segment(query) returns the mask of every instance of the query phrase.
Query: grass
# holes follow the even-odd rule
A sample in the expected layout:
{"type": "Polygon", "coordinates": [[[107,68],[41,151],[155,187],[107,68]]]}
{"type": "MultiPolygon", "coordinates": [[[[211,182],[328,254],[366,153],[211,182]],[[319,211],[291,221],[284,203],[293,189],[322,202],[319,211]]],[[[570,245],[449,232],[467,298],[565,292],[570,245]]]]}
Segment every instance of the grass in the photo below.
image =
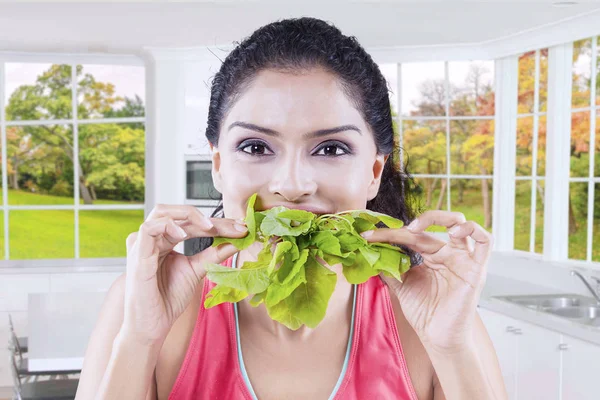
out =
{"type": "MultiPolygon", "coordinates": [[[[70,210],[9,210],[10,259],[42,259],[75,258],[74,211],[70,210]]],[[[129,233],[137,231],[144,219],[144,210],[79,210],[80,258],[126,257],[125,240],[129,233]]],[[[70,198],[37,194],[13,190],[9,190],[8,197],[9,205],[74,205],[74,199],[70,198]]],[[[0,212],[0,257],[4,260],[4,214],[0,212]]],[[[94,201],[94,205],[139,204],[105,200],[94,201]]]]}
{"type": "MultiPolygon", "coordinates": [[[[74,210],[10,210],[10,259],[41,259],[74,258],[74,210]]],[[[125,239],[129,233],[137,231],[144,219],[144,210],[79,210],[80,258],[126,257],[125,239]]],[[[531,183],[527,181],[519,181],[516,186],[515,229],[515,249],[529,251],[531,218],[530,219],[531,183]]],[[[462,202],[458,202],[458,189],[454,180],[452,186],[451,210],[464,213],[466,218],[484,226],[483,204],[480,185],[464,189],[462,202]]],[[[8,197],[10,205],[73,205],[73,199],[64,197],[37,194],[21,191],[9,190],[8,197]]],[[[585,259],[587,242],[586,215],[576,215],[576,219],[580,225],[578,231],[569,237],[569,257],[575,259],[585,259]]],[[[536,211],[535,252],[541,253],[543,246],[543,205],[538,195],[536,211]]],[[[0,259],[4,259],[4,214],[0,212],[0,259]]],[[[600,243],[600,220],[595,220],[593,243],[600,243]]],[[[96,200],[94,205],[139,204],[105,200],[96,200]]],[[[600,245],[592,250],[592,259],[600,262],[600,245]]],[[[434,226],[427,230],[433,232],[444,232],[446,228],[434,226]]],[[[439,189],[432,194],[434,207],[439,195],[439,189]]],[[[441,209],[447,208],[445,196],[441,209]]],[[[493,197],[490,180],[490,198],[493,197]]],[[[487,230],[492,231],[491,225],[487,230]]]]}
{"type": "MultiPolygon", "coordinates": [[[[530,251],[531,206],[531,181],[518,181],[515,188],[515,215],[514,248],[518,250],[530,251]]],[[[455,181],[451,180],[452,184],[451,210],[462,212],[468,220],[472,220],[484,227],[484,221],[483,202],[479,185],[464,190],[462,203],[458,201],[458,189],[455,181]]],[[[580,215],[576,214],[575,218],[579,225],[577,231],[569,237],[569,259],[586,260],[587,238],[587,215],[580,215]]],[[[543,223],[544,217],[542,200],[538,194],[536,198],[536,222],[534,244],[534,252],[543,253],[543,223]]],[[[600,219],[595,219],[593,233],[593,243],[597,245],[592,248],[592,260],[600,263],[600,219]]],[[[438,184],[438,189],[434,191],[432,205],[429,209],[435,207],[440,192],[438,184]]],[[[445,228],[435,226],[427,230],[431,232],[444,232],[445,228]]],[[[446,209],[447,202],[445,195],[441,209],[446,209]]],[[[493,196],[490,180],[490,199],[493,196]]],[[[492,232],[491,225],[487,230],[492,232]]],[[[423,205],[425,201],[423,196],[423,205]]]]}

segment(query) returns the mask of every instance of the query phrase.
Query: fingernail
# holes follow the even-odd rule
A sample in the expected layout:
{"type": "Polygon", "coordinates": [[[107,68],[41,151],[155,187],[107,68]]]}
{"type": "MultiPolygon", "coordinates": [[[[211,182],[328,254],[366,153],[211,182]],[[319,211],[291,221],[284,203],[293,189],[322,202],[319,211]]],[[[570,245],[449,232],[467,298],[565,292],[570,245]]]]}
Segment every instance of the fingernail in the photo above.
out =
{"type": "Polygon", "coordinates": [[[210,219],[205,219],[204,222],[207,229],[211,229],[215,226],[214,225],[210,219]]]}
{"type": "Polygon", "coordinates": [[[361,233],[361,235],[363,238],[367,238],[371,236],[372,236],[374,231],[372,230],[368,230],[370,231],[365,231],[361,233]]]}
{"type": "Polygon", "coordinates": [[[451,235],[453,235],[457,233],[459,229],[459,228],[460,227],[457,226],[453,227],[448,230],[448,234],[451,235]]]}
{"type": "Polygon", "coordinates": [[[187,234],[181,227],[177,226],[176,227],[176,228],[180,238],[186,238],[187,236],[187,234]]]}
{"type": "Polygon", "coordinates": [[[237,231],[243,232],[245,232],[249,229],[247,227],[238,223],[236,223],[235,222],[234,227],[237,231]]]}
{"type": "Polygon", "coordinates": [[[235,221],[240,224],[245,226],[246,224],[245,220],[243,219],[236,219],[235,221]]]}
{"type": "Polygon", "coordinates": [[[414,219],[407,227],[407,229],[412,231],[413,230],[415,229],[418,223],[418,219],[414,219]]]}

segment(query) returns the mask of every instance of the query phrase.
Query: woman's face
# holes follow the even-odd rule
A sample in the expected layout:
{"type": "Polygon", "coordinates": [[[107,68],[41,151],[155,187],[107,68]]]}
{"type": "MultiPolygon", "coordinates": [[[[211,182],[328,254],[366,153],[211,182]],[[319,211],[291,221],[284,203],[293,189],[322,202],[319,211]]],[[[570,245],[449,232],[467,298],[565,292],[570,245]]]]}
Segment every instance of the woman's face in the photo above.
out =
{"type": "Polygon", "coordinates": [[[367,201],[376,197],[385,160],[384,155],[377,155],[374,139],[364,120],[345,95],[335,76],[321,69],[315,69],[301,74],[284,73],[271,70],[263,70],[235,103],[221,126],[218,148],[213,147],[213,179],[216,189],[223,194],[224,215],[228,218],[244,218],[246,213],[246,201],[254,193],[258,193],[256,209],[263,210],[282,205],[290,208],[303,209],[317,213],[332,213],[352,209],[365,209],[367,201]]]}

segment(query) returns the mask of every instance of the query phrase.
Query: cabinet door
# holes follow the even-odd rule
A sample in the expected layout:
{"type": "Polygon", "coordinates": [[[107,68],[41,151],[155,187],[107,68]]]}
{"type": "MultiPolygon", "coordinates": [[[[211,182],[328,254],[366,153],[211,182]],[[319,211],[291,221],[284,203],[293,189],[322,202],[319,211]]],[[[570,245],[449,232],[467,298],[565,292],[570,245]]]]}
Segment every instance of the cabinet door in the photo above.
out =
{"type": "Polygon", "coordinates": [[[502,372],[509,399],[516,400],[516,383],[517,361],[517,336],[510,332],[518,326],[520,322],[501,314],[484,309],[479,308],[479,313],[482,320],[494,345],[502,372]]]}
{"type": "Polygon", "coordinates": [[[562,400],[596,400],[600,398],[600,387],[598,384],[598,380],[600,372],[600,346],[595,345],[584,341],[566,336],[562,336],[564,341],[562,354],[563,358],[563,369],[562,400]]]}
{"type": "Polygon", "coordinates": [[[560,362],[561,352],[559,348],[561,341],[561,334],[550,330],[527,323],[519,321],[519,329],[513,333],[518,337],[517,344],[517,379],[516,398],[520,400],[558,400],[560,393],[560,362]]]}

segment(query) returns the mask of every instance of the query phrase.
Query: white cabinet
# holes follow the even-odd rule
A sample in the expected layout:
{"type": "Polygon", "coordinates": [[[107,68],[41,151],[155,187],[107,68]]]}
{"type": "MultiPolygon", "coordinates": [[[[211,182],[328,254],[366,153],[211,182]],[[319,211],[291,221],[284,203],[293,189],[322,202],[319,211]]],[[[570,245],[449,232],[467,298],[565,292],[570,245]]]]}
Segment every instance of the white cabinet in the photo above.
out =
{"type": "Polygon", "coordinates": [[[560,386],[560,363],[561,351],[559,347],[561,340],[561,334],[530,324],[519,321],[515,323],[518,326],[514,332],[517,337],[517,369],[516,398],[526,400],[534,399],[547,400],[559,400],[560,386]]]}
{"type": "Polygon", "coordinates": [[[565,350],[561,352],[563,357],[562,386],[562,395],[561,400],[596,400],[600,398],[600,386],[597,381],[600,376],[600,347],[584,341],[566,336],[564,336],[562,347],[565,350]]]}
{"type": "Polygon", "coordinates": [[[502,372],[504,379],[508,395],[510,399],[516,399],[516,390],[517,358],[517,336],[512,333],[512,330],[516,329],[515,324],[515,320],[500,314],[479,308],[479,314],[483,322],[494,345],[502,372]]]}
{"type": "Polygon", "coordinates": [[[479,312],[496,350],[510,400],[583,400],[600,399],[600,385],[596,384],[600,371],[600,346],[577,339],[491,311],[479,308],[479,312]]]}

